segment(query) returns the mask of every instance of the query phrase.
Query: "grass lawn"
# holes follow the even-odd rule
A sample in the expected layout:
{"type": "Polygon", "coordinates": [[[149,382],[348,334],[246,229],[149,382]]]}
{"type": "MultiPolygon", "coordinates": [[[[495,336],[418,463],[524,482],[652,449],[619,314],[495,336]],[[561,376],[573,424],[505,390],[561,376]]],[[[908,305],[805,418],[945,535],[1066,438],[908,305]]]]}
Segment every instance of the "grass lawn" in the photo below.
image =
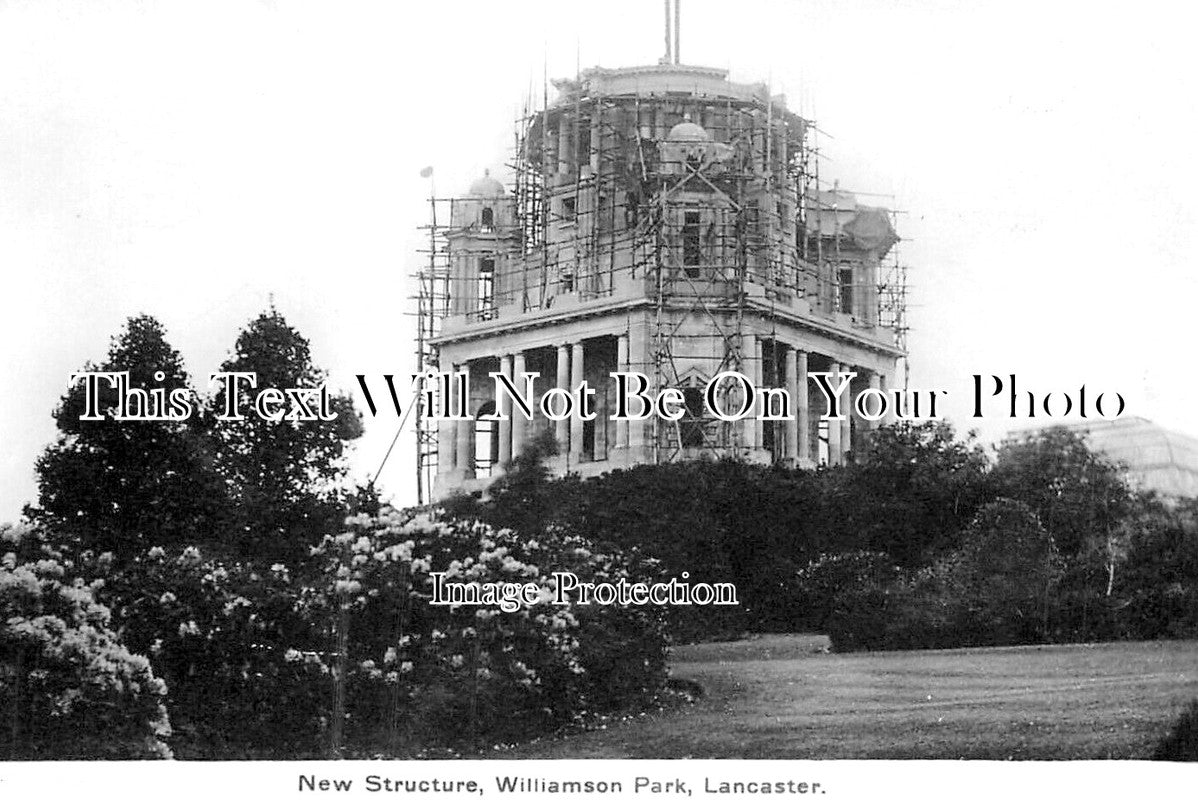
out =
{"type": "Polygon", "coordinates": [[[533,742],[505,754],[522,758],[652,758],[1125,759],[1145,759],[1191,699],[1198,698],[1198,641],[1145,642],[850,654],[817,653],[826,640],[817,636],[777,635],[745,641],[678,647],[672,655],[672,675],[696,681],[705,688],[705,697],[681,709],[551,741],[533,742]]]}

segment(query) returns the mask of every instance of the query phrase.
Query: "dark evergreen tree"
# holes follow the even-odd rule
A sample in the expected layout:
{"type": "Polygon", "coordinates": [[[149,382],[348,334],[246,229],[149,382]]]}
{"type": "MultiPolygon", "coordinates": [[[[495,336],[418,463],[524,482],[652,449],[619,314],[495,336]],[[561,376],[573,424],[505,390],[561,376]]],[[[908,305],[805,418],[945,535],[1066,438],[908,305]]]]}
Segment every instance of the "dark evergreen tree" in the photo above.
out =
{"type": "MultiPolygon", "coordinates": [[[[214,446],[215,465],[230,494],[235,517],[233,544],[244,557],[290,563],[301,557],[326,534],[335,532],[340,526],[350,494],[345,461],[346,443],[362,434],[361,420],[348,396],[329,392],[327,409],[336,415],[334,419],[287,418],[296,407],[291,399],[264,409],[284,415],[279,421],[265,418],[255,410],[254,399],[263,389],[317,388],[323,385],[327,376],[312,363],[309,342],[273,308],[257,316],[238,336],[233,352],[220,367],[223,373],[254,373],[257,387],[252,389],[245,380],[238,383],[238,392],[231,402],[223,386],[210,398],[208,418],[214,446]],[[217,419],[218,415],[230,410],[230,402],[242,419],[217,419]]],[[[308,395],[303,416],[319,411],[320,400],[308,395]]]]}
{"type": "MultiPolygon", "coordinates": [[[[103,380],[98,382],[98,407],[104,418],[85,421],[85,384],[81,380],[70,388],[54,413],[60,435],[36,462],[39,490],[38,505],[25,509],[28,517],[43,524],[56,544],[72,552],[109,552],[124,560],[152,545],[199,542],[215,530],[223,499],[223,489],[209,467],[211,458],[196,413],[181,421],[115,420],[113,416],[118,404],[117,390],[103,380]]],[[[123,332],[113,339],[106,359],[100,366],[86,365],[83,371],[128,372],[128,388],[145,392],[183,390],[193,409],[197,405],[179,354],[167,343],[162,325],[151,316],[130,317],[123,332]]]]}

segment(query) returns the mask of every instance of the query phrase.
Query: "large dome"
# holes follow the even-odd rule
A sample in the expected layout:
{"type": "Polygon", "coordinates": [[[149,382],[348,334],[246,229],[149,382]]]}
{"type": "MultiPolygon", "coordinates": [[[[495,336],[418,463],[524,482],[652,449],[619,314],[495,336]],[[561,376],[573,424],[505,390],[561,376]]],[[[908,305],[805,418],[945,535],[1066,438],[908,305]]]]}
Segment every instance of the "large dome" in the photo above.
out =
{"type": "Polygon", "coordinates": [[[504,196],[505,192],[504,186],[497,180],[490,176],[489,170],[484,172],[484,176],[476,180],[470,187],[468,192],[471,197],[486,198],[496,198],[504,196]]]}

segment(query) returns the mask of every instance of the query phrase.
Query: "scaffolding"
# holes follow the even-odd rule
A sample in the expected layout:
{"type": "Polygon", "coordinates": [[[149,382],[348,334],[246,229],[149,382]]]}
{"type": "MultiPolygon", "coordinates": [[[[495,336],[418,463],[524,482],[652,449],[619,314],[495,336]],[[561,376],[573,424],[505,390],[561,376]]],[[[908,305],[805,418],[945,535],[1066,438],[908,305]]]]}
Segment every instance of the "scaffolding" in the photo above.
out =
{"type": "MultiPolygon", "coordinates": [[[[410,299],[416,303],[415,317],[417,326],[415,358],[417,374],[439,371],[439,351],[433,342],[440,333],[444,319],[449,316],[450,284],[451,279],[449,242],[445,235],[445,226],[439,223],[437,198],[433,193],[429,199],[430,223],[422,228],[428,235],[428,248],[421,253],[425,258],[423,265],[413,276],[417,287],[416,295],[410,299]]],[[[415,401],[416,473],[417,504],[422,505],[431,496],[432,482],[436,471],[438,445],[436,427],[429,422],[431,410],[424,405],[426,398],[425,393],[417,393],[415,401]]]]}
{"type": "MultiPolygon", "coordinates": [[[[858,205],[843,207],[854,195],[821,182],[817,127],[792,112],[763,85],[741,86],[720,96],[698,91],[604,89],[602,78],[614,72],[596,69],[556,83],[558,100],[524,112],[516,122],[510,209],[487,230],[462,231],[455,208],[479,202],[477,197],[430,198],[427,261],[417,274],[418,368],[423,371],[440,367],[435,340],[446,317],[460,313],[473,320],[494,320],[550,309],[557,298],[574,294],[581,303],[607,297],[630,282],[643,287],[653,322],[646,367],[655,391],[726,371],[741,371],[758,354],[745,352],[745,315],[776,325],[779,314],[808,316],[829,324],[846,324],[877,337],[906,355],[907,268],[897,254],[896,211],[858,205]],[[471,251],[474,256],[492,240],[504,267],[484,285],[454,269],[454,237],[468,234],[483,241],[471,251]]],[[[655,463],[673,460],[689,449],[736,452],[740,427],[694,416],[669,424],[655,417],[649,438],[655,463]]],[[[424,498],[435,470],[437,436],[418,418],[417,470],[424,498]]],[[[781,374],[778,347],[765,346],[759,376],[767,385],[781,374]]]]}

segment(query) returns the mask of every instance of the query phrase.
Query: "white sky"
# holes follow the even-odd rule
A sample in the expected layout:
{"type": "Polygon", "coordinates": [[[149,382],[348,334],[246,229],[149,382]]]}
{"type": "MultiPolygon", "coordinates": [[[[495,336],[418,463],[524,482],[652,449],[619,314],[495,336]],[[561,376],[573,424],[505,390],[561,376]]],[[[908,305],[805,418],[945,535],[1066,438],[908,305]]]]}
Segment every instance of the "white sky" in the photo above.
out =
{"type": "MultiPolygon", "coordinates": [[[[544,61],[551,77],[573,75],[577,66],[653,64],[663,51],[660,2],[264,3],[0,2],[0,363],[7,379],[0,412],[0,520],[12,520],[35,495],[33,460],[55,436],[51,413],[70,372],[102,356],[127,317],[144,311],[160,318],[195,378],[215,370],[243,325],[274,297],[277,306],[313,343],[315,358],[347,390],[357,372],[406,374],[413,366],[408,274],[416,267],[429,184],[417,172],[433,164],[440,194],[460,193],[485,167],[501,174],[512,140],[512,122],[530,89],[538,95],[544,61]]],[[[1196,380],[1189,364],[1198,282],[1188,265],[1198,239],[1190,198],[1197,182],[1198,86],[1192,31],[1183,4],[848,0],[683,1],[683,62],[728,67],[737,81],[767,80],[830,134],[823,173],[850,188],[892,194],[902,210],[903,257],[912,265],[912,385],[951,391],[957,425],[998,436],[1010,423],[965,420],[970,374],[1017,373],[1024,389],[1122,391],[1132,413],[1195,434],[1189,411],[1196,380]]],[[[395,430],[393,418],[369,423],[355,458],[362,475],[374,471],[395,430]]],[[[380,482],[402,502],[414,497],[411,444],[394,454],[380,482]]]]}

